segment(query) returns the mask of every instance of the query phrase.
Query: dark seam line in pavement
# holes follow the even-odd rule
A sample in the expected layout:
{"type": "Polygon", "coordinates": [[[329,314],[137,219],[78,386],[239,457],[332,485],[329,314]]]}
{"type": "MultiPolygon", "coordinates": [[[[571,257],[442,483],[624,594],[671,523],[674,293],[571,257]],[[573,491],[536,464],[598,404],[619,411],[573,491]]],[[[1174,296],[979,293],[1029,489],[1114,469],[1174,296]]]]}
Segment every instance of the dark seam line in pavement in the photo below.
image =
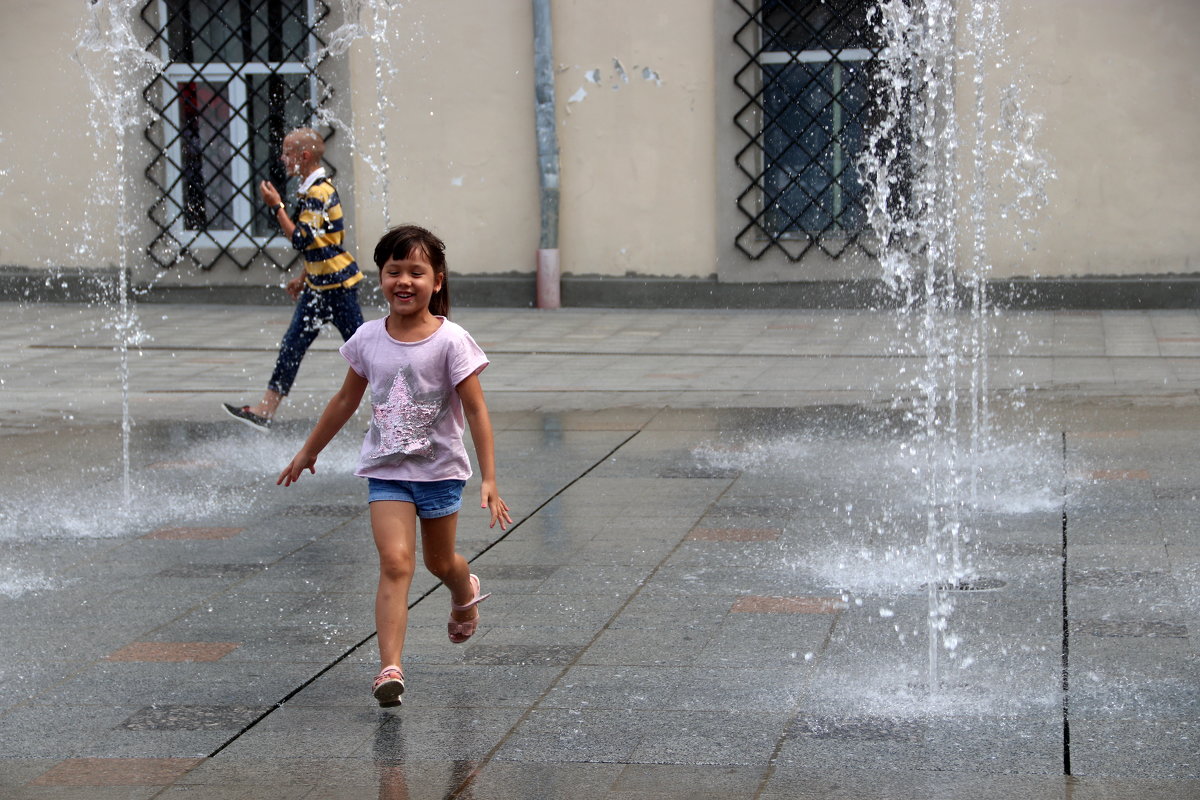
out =
{"type": "Polygon", "coordinates": [[[469,559],[467,563],[472,563],[498,544],[510,536],[522,523],[531,518],[610,458],[640,433],[640,429],[631,434],[598,460],[539,505],[517,523],[513,525],[505,532],[469,559]]]}
{"type": "MultiPolygon", "coordinates": [[[[214,757],[295,696],[377,636],[373,630],[369,635],[354,645],[265,711],[209,754],[208,758],[214,757]]],[[[640,429],[633,433],[554,494],[530,513],[514,524],[498,538],[469,559],[468,563],[472,562],[509,536],[522,524],[623,447],[639,433],[640,429]]],[[[437,582],[408,605],[410,610],[442,586],[442,582],[437,582]]]]}
{"type": "MultiPolygon", "coordinates": [[[[245,727],[240,730],[222,744],[209,754],[208,758],[211,758],[215,756],[231,744],[243,734],[264,720],[264,718],[270,714],[289,700],[296,696],[294,695],[301,691],[312,682],[327,672],[339,662],[340,662],[354,651],[359,649],[363,645],[370,641],[374,633],[371,633],[371,636],[369,636],[342,654],[335,662],[330,664],[315,675],[314,675],[300,686],[291,692],[279,702],[274,705],[272,705],[256,718],[245,727]]],[[[173,618],[163,622],[163,624],[151,628],[147,633],[154,633],[169,625],[172,625],[193,612],[198,608],[204,606],[204,604],[209,602],[209,597],[204,597],[206,598],[193,604],[193,606],[184,610],[184,612],[177,614],[173,618]]],[[[241,581],[236,581],[226,587],[223,587],[220,591],[216,591],[213,595],[226,593],[231,588],[235,587],[240,584],[245,583],[258,576],[251,575],[241,579],[241,581]]],[[[306,542],[299,547],[297,547],[291,551],[282,555],[273,562],[277,564],[284,559],[288,558],[289,556],[299,552],[316,540],[306,542]]],[[[331,528],[322,535],[320,539],[332,533],[336,530],[341,528],[348,524],[353,517],[338,524],[331,528]]],[[[130,546],[132,542],[138,540],[130,540],[117,547],[113,548],[113,552],[125,547],[130,546]]],[[[89,668],[85,668],[76,674],[77,675],[82,675],[89,668]]],[[[74,675],[70,675],[65,679],[59,682],[59,684],[68,680],[74,675]]],[[[12,709],[6,709],[4,714],[0,714],[2,716],[12,709]]],[[[12,708],[19,708],[19,706],[24,704],[18,704],[12,708]]],[[[34,698],[30,698],[30,702],[37,697],[36,695],[34,698]]],[[[73,570],[74,565],[72,565],[73,570]]]]}
{"type": "MultiPolygon", "coordinates": [[[[766,791],[774,775],[779,756],[785,744],[789,739],[788,733],[800,715],[803,708],[803,700],[798,700],[783,729],[783,733],[777,741],[771,755],[759,786],[752,800],[758,800],[766,791]]],[[[827,652],[831,644],[832,638],[843,615],[840,611],[835,613],[819,652],[827,652]]],[[[812,683],[814,670],[809,670],[810,675],[804,683],[808,685],[812,683]]]]}
{"type": "MultiPolygon", "coordinates": [[[[580,659],[609,628],[610,624],[621,615],[663,566],[676,552],[686,539],[686,534],[654,567],[638,586],[590,639],[561,670],[532,704],[522,714],[497,743],[479,762],[459,787],[446,796],[446,800],[452,800],[461,796],[467,791],[480,772],[487,766],[516,730],[526,723],[532,714],[572,668],[576,666],[580,659]]],[[[719,501],[736,481],[735,478],[705,509],[701,517],[719,501]]],[[[641,429],[609,454],[606,459],[630,441],[645,428],[644,424],[641,429]]],[[[592,471],[601,461],[586,472],[592,471]]]]}
{"type": "MultiPolygon", "coordinates": [[[[376,632],[372,632],[365,638],[351,647],[336,659],[308,679],[270,707],[210,753],[207,758],[214,757],[276,710],[280,708],[288,701],[373,638],[376,632]]],[[[321,536],[318,540],[343,527],[363,513],[359,513],[335,526],[321,536]]],[[[312,540],[279,557],[275,564],[302,550],[316,540],[312,540]]],[[[254,576],[250,576],[245,579],[249,580],[254,576]]]]}
{"type": "Polygon", "coordinates": [[[1063,477],[1063,500],[1061,522],[1061,576],[1062,660],[1061,666],[1062,674],[1062,705],[1063,775],[1072,776],[1070,739],[1069,690],[1069,618],[1068,595],[1068,537],[1067,486],[1066,480],[1067,470],[1067,432],[1062,432],[1063,477]]]}
{"type": "MultiPolygon", "coordinates": [[[[185,618],[198,609],[211,602],[211,598],[223,594],[236,587],[253,579],[258,574],[252,574],[231,583],[201,599],[172,618],[146,631],[143,635],[149,636],[185,618]]],[[[0,712],[0,717],[4,717],[12,711],[31,704],[39,697],[83,674],[93,666],[95,662],[84,665],[79,671],[63,675],[60,679],[37,694],[0,712]]],[[[270,708],[262,715],[233,737],[235,739],[296,693],[292,692],[275,706],[270,708]]],[[[106,553],[114,554],[120,550],[133,545],[140,537],[120,542],[106,553]]],[[[277,564],[310,544],[310,541],[279,557],[273,564],[277,564]]],[[[346,520],[327,531],[326,536],[347,524],[350,520],[346,520]]],[[[68,573],[85,562],[80,561],[69,566],[64,572],[68,573]]],[[[213,755],[231,743],[233,738],[221,745],[213,755]]],[[[350,652],[359,647],[361,643],[352,648],[350,652]]]]}
{"type": "Polygon", "coordinates": [[[297,694],[302,691],[357,650],[368,642],[376,635],[374,631],[366,637],[290,692],[212,752],[206,757],[213,758],[275,711],[279,709],[297,694]]]}

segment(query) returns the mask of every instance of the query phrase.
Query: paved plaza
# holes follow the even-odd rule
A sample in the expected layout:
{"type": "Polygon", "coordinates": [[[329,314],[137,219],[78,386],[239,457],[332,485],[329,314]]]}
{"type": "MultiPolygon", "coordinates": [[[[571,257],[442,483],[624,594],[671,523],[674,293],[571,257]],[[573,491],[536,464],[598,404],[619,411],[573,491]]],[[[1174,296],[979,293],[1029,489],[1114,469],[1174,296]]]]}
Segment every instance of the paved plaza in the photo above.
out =
{"type": "Polygon", "coordinates": [[[249,430],[220,413],[220,402],[253,402],[261,393],[291,311],[287,307],[141,304],[125,400],[111,314],[79,304],[1,304],[0,319],[0,637],[0,798],[423,798],[626,800],[657,798],[1004,798],[1082,800],[1200,798],[1200,462],[1200,313],[1189,311],[998,312],[985,329],[986,369],[962,369],[952,419],[962,432],[937,463],[972,461],[962,545],[948,555],[970,565],[971,583],[940,594],[953,608],[930,670],[925,535],[940,498],[919,479],[933,469],[911,413],[926,358],[893,313],[860,311],[661,311],[461,309],[455,315],[493,359],[481,378],[496,428],[499,485],[517,524],[490,530],[468,483],[458,541],[488,592],[479,632],[463,646],[445,638],[449,593],[420,568],[413,588],[402,708],[378,709],[368,690],[378,668],[371,613],[377,572],[362,481],[350,476],[366,417],[351,423],[296,487],[273,485],[346,370],[333,331],[322,334],[271,434],[249,430]],[[984,419],[974,444],[966,421],[984,419]]]}

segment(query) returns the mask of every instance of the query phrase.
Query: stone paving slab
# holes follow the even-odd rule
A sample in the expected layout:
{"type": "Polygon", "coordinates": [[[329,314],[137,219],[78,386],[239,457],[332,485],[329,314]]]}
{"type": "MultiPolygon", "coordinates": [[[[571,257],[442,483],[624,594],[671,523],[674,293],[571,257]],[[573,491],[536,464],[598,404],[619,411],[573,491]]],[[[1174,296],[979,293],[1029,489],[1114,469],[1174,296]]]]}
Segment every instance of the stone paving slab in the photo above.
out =
{"type": "Polygon", "coordinates": [[[463,647],[445,641],[446,592],[421,571],[413,587],[403,708],[378,710],[367,693],[376,662],[371,619],[375,565],[360,482],[348,476],[358,433],[348,430],[297,488],[277,489],[272,477],[297,447],[340,367],[328,336],[302,376],[309,387],[270,437],[225,422],[213,406],[231,390],[255,394],[283,322],[239,308],[167,307],[140,310],[154,343],[133,365],[132,499],[123,502],[112,353],[71,347],[79,332],[103,332],[94,312],[66,306],[51,328],[41,308],[12,306],[3,321],[3,425],[5,495],[0,506],[0,634],[19,645],[0,656],[0,797],[761,797],[1200,797],[1198,612],[1200,472],[1192,453],[1200,418],[1187,341],[1200,326],[1193,312],[1009,315],[999,320],[997,370],[1009,355],[1070,373],[1062,384],[999,380],[969,557],[995,588],[953,593],[955,648],[941,652],[939,687],[930,693],[921,546],[928,503],[912,485],[905,349],[889,343],[887,315],[465,311],[460,318],[494,357],[484,381],[494,411],[503,490],[520,523],[505,534],[464,513],[460,542],[492,596],[479,633],[463,647]],[[754,376],[716,374],[727,355],[754,376]],[[57,370],[50,388],[35,383],[39,363],[57,370]]]}
{"type": "MultiPolygon", "coordinates": [[[[493,407],[506,410],[610,409],[616,407],[785,407],[823,403],[872,403],[913,392],[910,382],[924,365],[924,353],[899,333],[906,328],[894,313],[859,311],[632,311],[573,309],[552,313],[514,310],[463,309],[456,315],[494,359],[485,381],[493,407]]],[[[1200,324],[1195,310],[1145,312],[1004,312],[995,316],[990,335],[989,383],[994,392],[1055,397],[1154,397],[1157,402],[1196,402],[1200,381],[1200,324]]],[[[131,355],[131,403],[138,419],[209,420],[221,400],[252,399],[260,394],[290,312],[279,307],[184,305],[140,306],[137,317],[142,339],[131,355]]],[[[111,309],[67,304],[5,304],[0,329],[0,362],[5,370],[3,427],[20,429],[43,417],[119,419],[121,400],[111,309]]],[[[346,367],[335,351],[337,335],[319,336],[289,403],[299,417],[314,417],[346,367]]]]}

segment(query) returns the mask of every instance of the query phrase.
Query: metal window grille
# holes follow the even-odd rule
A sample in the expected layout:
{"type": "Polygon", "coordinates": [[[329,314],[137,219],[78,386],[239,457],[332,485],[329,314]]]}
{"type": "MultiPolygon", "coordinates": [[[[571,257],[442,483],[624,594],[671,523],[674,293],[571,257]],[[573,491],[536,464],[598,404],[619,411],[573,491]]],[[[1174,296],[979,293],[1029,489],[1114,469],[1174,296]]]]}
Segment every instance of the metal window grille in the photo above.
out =
{"type": "Polygon", "coordinates": [[[279,233],[274,217],[259,199],[258,184],[269,179],[286,199],[297,186],[279,161],[283,138],[290,129],[313,124],[317,110],[328,99],[331,89],[316,70],[324,58],[324,43],[315,30],[331,11],[323,0],[147,0],[140,15],[155,34],[147,49],[159,48],[166,66],[144,90],[144,97],[157,114],[145,132],[156,153],[145,173],[159,193],[148,214],[159,230],[148,249],[152,260],[165,270],[188,258],[205,270],[225,258],[245,270],[260,256],[282,270],[291,267],[300,257],[290,249],[270,251],[265,245],[279,233]]]}
{"type": "Polygon", "coordinates": [[[747,139],[736,155],[736,164],[746,182],[736,201],[745,223],[736,237],[736,247],[751,259],[758,259],[776,248],[791,262],[798,262],[816,248],[835,260],[854,247],[875,256],[867,229],[864,187],[856,163],[867,141],[876,108],[873,86],[882,47],[870,21],[871,0],[732,0],[747,17],[734,36],[734,43],[748,59],[733,80],[746,98],[733,120],[747,139]]]}

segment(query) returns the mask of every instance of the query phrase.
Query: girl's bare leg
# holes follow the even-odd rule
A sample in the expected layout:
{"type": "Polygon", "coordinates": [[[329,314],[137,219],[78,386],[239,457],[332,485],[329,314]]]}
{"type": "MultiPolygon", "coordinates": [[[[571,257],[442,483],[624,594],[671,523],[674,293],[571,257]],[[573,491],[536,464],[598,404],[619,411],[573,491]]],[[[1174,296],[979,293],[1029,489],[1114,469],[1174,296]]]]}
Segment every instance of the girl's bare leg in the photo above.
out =
{"type": "MultiPolygon", "coordinates": [[[[425,564],[429,571],[450,589],[453,603],[462,605],[472,600],[474,593],[469,578],[469,565],[465,558],[456,552],[456,529],[458,513],[442,517],[421,520],[422,546],[425,564]]],[[[457,621],[465,621],[475,618],[479,613],[476,607],[460,611],[452,610],[451,617],[457,621]]]]}
{"type": "Polygon", "coordinates": [[[416,512],[413,504],[400,501],[377,501],[369,503],[373,535],[379,555],[380,572],[375,607],[375,617],[381,668],[401,663],[408,616],[408,598],[415,567],[416,523],[416,512]]]}

